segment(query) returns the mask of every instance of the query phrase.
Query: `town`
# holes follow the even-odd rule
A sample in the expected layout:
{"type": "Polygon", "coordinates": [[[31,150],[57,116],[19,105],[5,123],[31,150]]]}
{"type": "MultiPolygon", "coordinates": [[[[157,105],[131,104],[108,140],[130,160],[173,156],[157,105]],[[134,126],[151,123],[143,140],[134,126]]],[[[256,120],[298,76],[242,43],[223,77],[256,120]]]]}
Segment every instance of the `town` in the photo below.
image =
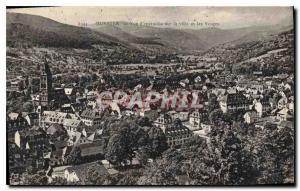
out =
{"type": "Polygon", "coordinates": [[[9,185],[226,185],[285,184],[294,183],[294,104],[295,100],[294,73],[294,39],[293,30],[274,35],[270,39],[247,42],[235,45],[229,43],[215,46],[205,51],[191,54],[183,53],[156,53],[146,54],[141,51],[128,52],[121,46],[110,45],[103,47],[98,46],[90,50],[81,49],[28,47],[15,44],[7,47],[7,90],[6,121],[9,185]],[[124,97],[139,98],[137,102],[130,101],[124,97]],[[176,100],[187,101],[183,108],[176,100]],[[171,96],[165,101],[163,95],[171,96]],[[191,107],[193,101],[198,107],[191,107]],[[154,100],[152,92],[157,96],[154,100]]]}

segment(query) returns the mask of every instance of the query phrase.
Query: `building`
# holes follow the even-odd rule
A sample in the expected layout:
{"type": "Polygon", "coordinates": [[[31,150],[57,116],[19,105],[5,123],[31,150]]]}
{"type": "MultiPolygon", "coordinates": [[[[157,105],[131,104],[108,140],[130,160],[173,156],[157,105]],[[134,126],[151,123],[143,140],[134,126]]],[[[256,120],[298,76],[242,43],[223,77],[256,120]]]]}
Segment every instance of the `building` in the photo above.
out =
{"type": "Polygon", "coordinates": [[[49,128],[46,129],[46,132],[50,141],[52,142],[61,141],[68,139],[68,134],[66,130],[65,129],[62,124],[61,124],[54,123],[50,125],[49,128]]]}
{"type": "Polygon", "coordinates": [[[171,147],[179,146],[187,142],[193,135],[192,131],[182,124],[180,120],[179,121],[178,119],[173,122],[175,123],[169,124],[167,125],[164,131],[167,140],[167,144],[171,147]]]}
{"type": "Polygon", "coordinates": [[[207,113],[202,110],[196,110],[191,113],[190,112],[189,119],[189,123],[188,125],[189,129],[193,131],[193,130],[197,130],[201,129],[201,122],[206,121],[207,115],[207,113]]]}
{"type": "Polygon", "coordinates": [[[100,126],[102,116],[100,111],[89,109],[87,109],[83,111],[80,116],[81,120],[86,124],[84,125],[91,126],[100,126]]]}
{"type": "Polygon", "coordinates": [[[254,124],[255,127],[263,130],[264,129],[269,125],[276,126],[277,126],[279,122],[276,118],[275,116],[269,116],[261,118],[260,119],[260,120],[255,123],[254,124]]]}
{"type": "Polygon", "coordinates": [[[182,111],[180,112],[175,111],[171,111],[167,113],[171,116],[173,122],[175,119],[180,119],[182,121],[188,121],[189,117],[189,112],[182,111]]]}
{"type": "Polygon", "coordinates": [[[76,92],[77,94],[76,88],[72,87],[65,87],[64,90],[66,96],[67,96],[71,103],[74,103],[76,100],[76,92]]]}
{"type": "Polygon", "coordinates": [[[40,105],[45,107],[49,107],[49,104],[52,99],[52,75],[47,61],[45,59],[45,61],[41,68],[40,79],[40,105]]]}
{"type": "Polygon", "coordinates": [[[33,128],[28,130],[18,131],[15,133],[15,137],[14,142],[20,149],[27,149],[31,157],[27,160],[31,160],[32,162],[31,166],[34,168],[40,169],[45,167],[46,163],[44,156],[50,152],[51,148],[46,132],[41,129],[35,129],[33,128]]]}
{"type": "Polygon", "coordinates": [[[281,129],[286,128],[293,129],[294,127],[294,122],[290,121],[282,121],[278,124],[278,128],[281,129]]]}
{"type": "Polygon", "coordinates": [[[286,108],[285,108],[281,109],[281,110],[277,112],[277,116],[276,116],[279,121],[281,122],[282,121],[286,121],[288,117],[289,113],[288,114],[288,109],[286,108]]]}
{"type": "Polygon", "coordinates": [[[40,127],[44,128],[42,129],[47,129],[51,124],[55,123],[63,125],[66,119],[75,119],[79,120],[79,116],[78,118],[75,114],[70,113],[66,113],[57,111],[43,111],[40,118],[40,127]]]}
{"type": "Polygon", "coordinates": [[[6,118],[6,127],[8,138],[10,138],[14,137],[14,136],[17,131],[21,131],[27,129],[31,128],[30,127],[26,119],[22,117],[23,116],[19,113],[17,113],[11,112],[13,113],[9,113],[6,118]]]}
{"type": "Polygon", "coordinates": [[[23,83],[24,82],[20,80],[17,80],[13,81],[8,81],[7,87],[7,91],[11,92],[13,91],[18,92],[22,90],[24,86],[23,83]]]}
{"type": "Polygon", "coordinates": [[[262,114],[267,114],[271,111],[272,107],[271,106],[272,98],[269,98],[265,96],[266,97],[263,97],[260,101],[260,102],[262,105],[262,114]]]}
{"type": "Polygon", "coordinates": [[[38,113],[32,112],[34,113],[28,113],[27,116],[26,114],[24,118],[25,118],[29,126],[33,127],[34,126],[38,126],[39,124],[39,117],[38,113]]]}
{"type": "Polygon", "coordinates": [[[243,117],[244,117],[245,122],[248,124],[254,123],[258,121],[260,116],[259,117],[259,113],[255,111],[249,111],[245,113],[243,117]]]}
{"type": "Polygon", "coordinates": [[[168,125],[172,123],[172,119],[170,115],[165,113],[162,113],[158,115],[160,116],[153,122],[153,125],[157,127],[162,129],[165,134],[165,130],[167,126],[168,125]]]}
{"type": "Polygon", "coordinates": [[[17,176],[18,175],[26,171],[26,169],[30,166],[31,166],[30,156],[27,148],[21,148],[12,140],[8,140],[7,147],[9,154],[7,157],[8,157],[8,164],[10,177],[12,174],[17,176]]]}
{"type": "Polygon", "coordinates": [[[104,158],[104,154],[105,154],[104,150],[105,146],[104,140],[96,140],[89,143],[82,144],[78,145],[80,152],[80,156],[83,161],[94,161],[101,158],[104,158]]]}
{"type": "Polygon", "coordinates": [[[77,133],[80,128],[82,128],[83,129],[85,125],[80,119],[78,119],[70,118],[72,119],[66,118],[64,121],[63,125],[64,127],[67,131],[70,138],[71,138],[75,136],[76,136],[76,131],[77,133]]]}
{"type": "Polygon", "coordinates": [[[65,178],[65,174],[64,174],[66,169],[72,166],[57,166],[59,167],[54,167],[48,175],[51,176],[52,179],[57,178],[65,178]]]}
{"type": "Polygon", "coordinates": [[[54,94],[52,101],[53,99],[53,102],[52,107],[56,108],[60,108],[61,110],[61,107],[65,104],[69,104],[71,103],[63,88],[58,87],[53,89],[53,96],[54,94]]]}
{"type": "Polygon", "coordinates": [[[65,148],[56,150],[51,152],[50,154],[49,161],[49,165],[52,166],[60,166],[64,164],[65,160],[65,156],[67,148],[66,146],[65,148]]]}
{"type": "Polygon", "coordinates": [[[251,105],[251,102],[240,92],[232,94],[227,94],[220,99],[219,101],[221,109],[224,113],[228,112],[232,112],[230,113],[241,111],[245,111],[249,110],[249,106],[251,105]]]}

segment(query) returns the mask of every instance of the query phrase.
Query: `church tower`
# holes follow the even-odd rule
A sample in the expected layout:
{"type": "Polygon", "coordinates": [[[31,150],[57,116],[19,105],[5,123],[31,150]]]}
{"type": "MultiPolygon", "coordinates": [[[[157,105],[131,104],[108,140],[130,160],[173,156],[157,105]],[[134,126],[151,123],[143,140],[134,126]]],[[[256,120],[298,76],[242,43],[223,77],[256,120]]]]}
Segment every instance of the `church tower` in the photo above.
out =
{"type": "Polygon", "coordinates": [[[41,66],[40,81],[40,105],[46,107],[48,107],[50,102],[52,98],[52,75],[50,71],[49,65],[47,60],[45,60],[43,65],[41,66]]]}

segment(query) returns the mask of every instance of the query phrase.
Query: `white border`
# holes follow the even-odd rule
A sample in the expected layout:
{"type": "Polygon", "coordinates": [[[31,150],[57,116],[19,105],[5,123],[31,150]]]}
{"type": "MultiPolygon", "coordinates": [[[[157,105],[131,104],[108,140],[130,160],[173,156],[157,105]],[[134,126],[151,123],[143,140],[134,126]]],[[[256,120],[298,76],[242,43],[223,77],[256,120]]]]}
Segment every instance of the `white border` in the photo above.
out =
{"type": "MultiPolygon", "coordinates": [[[[13,189],[6,186],[6,135],[5,131],[6,127],[5,123],[6,119],[6,76],[5,78],[6,70],[6,28],[6,6],[294,6],[297,12],[298,12],[300,0],[263,0],[265,1],[257,0],[201,0],[195,1],[189,0],[149,0],[151,1],[133,0],[128,1],[120,0],[105,0],[107,1],[99,0],[0,0],[0,44],[1,48],[0,55],[0,82],[1,95],[0,99],[1,113],[0,112],[1,129],[0,138],[1,142],[0,151],[1,155],[0,190],[4,190],[13,189]]],[[[67,188],[67,187],[60,188],[55,187],[47,187],[42,190],[77,189],[74,187],[67,188]]],[[[120,187],[118,188],[107,188],[110,189],[118,190],[127,189],[137,190],[146,188],[140,188],[120,187]]],[[[297,113],[298,125],[300,120],[299,101],[297,96],[297,113]]],[[[216,188],[194,187],[185,189],[199,189],[203,190],[214,189],[219,189],[221,188],[216,188]]],[[[275,187],[253,187],[258,190],[273,189],[275,187]]],[[[299,164],[296,160],[297,164],[297,179],[296,181],[299,185],[299,164]]],[[[297,78],[297,86],[298,94],[299,96],[300,83],[298,74],[297,78]]],[[[297,141],[298,143],[300,129],[298,129],[299,125],[295,126],[297,133],[297,141]]],[[[86,189],[106,189],[102,187],[88,187],[86,189]]],[[[181,187],[176,188],[172,187],[165,188],[165,190],[182,189],[181,187]]],[[[37,187],[30,188],[26,187],[26,190],[36,190],[41,188],[37,187]]],[[[299,20],[296,18],[296,25],[299,29],[299,20]]],[[[222,187],[221,189],[237,189],[230,187],[222,187]]],[[[296,146],[297,150],[296,153],[299,154],[299,146],[296,146]]],[[[296,36],[299,38],[299,30],[298,28],[296,36]]],[[[297,50],[296,54],[299,55],[299,49],[296,45],[297,50]]],[[[299,72],[299,66],[297,66],[297,75],[299,72]]],[[[85,189],[84,187],[80,187],[79,189],[85,189]]],[[[252,188],[242,188],[245,189],[254,189],[252,188]]],[[[152,189],[161,189],[155,187],[152,189]]],[[[283,190],[288,188],[279,188],[283,190]]],[[[299,63],[299,56],[297,61],[299,63]]]]}

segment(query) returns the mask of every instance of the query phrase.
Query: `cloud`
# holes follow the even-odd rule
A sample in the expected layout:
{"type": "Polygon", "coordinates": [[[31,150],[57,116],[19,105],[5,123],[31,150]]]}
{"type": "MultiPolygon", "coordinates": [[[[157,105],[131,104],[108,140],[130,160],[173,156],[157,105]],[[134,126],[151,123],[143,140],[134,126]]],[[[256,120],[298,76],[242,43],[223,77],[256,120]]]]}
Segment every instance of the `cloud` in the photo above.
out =
{"type": "Polygon", "coordinates": [[[221,28],[236,28],[250,26],[254,26],[284,24],[288,25],[293,23],[293,7],[46,7],[44,8],[28,8],[7,10],[10,12],[24,13],[43,16],[63,23],[76,25],[80,22],[94,23],[98,21],[123,21],[146,22],[184,22],[182,21],[191,22],[195,21],[204,22],[212,22],[219,23],[221,28]]]}

